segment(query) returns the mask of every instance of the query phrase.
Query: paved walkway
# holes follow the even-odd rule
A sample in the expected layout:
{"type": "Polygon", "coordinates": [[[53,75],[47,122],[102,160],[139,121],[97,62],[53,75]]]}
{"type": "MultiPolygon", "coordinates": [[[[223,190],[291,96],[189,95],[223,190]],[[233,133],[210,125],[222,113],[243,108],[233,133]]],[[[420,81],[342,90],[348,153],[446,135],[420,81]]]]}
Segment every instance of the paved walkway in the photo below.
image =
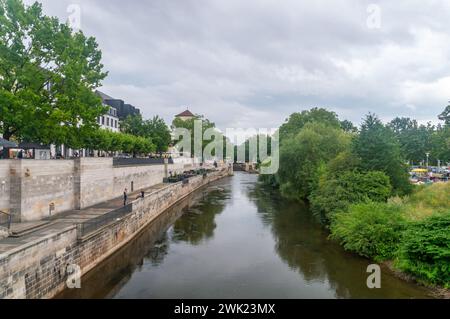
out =
{"type": "MultiPolygon", "coordinates": [[[[18,237],[10,237],[0,240],[0,254],[17,247],[49,235],[57,233],[69,227],[99,216],[107,213],[123,206],[123,197],[119,197],[109,201],[101,203],[91,207],[80,210],[76,210],[65,212],[38,222],[15,223],[11,225],[11,231],[17,234],[18,237]]],[[[167,184],[158,184],[143,190],[147,194],[152,193],[162,188],[167,187],[167,184]]],[[[128,203],[130,203],[136,199],[141,194],[141,190],[139,190],[128,194],[128,203]]]]}

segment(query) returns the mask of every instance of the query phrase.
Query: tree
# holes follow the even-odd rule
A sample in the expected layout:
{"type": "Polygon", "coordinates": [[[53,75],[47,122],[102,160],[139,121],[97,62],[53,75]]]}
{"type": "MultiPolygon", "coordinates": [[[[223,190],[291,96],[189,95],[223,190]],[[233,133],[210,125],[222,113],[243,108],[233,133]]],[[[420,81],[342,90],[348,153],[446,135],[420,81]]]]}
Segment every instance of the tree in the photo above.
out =
{"type": "Polygon", "coordinates": [[[359,136],[353,140],[352,151],[360,160],[360,168],[364,171],[380,171],[385,173],[389,176],[394,193],[400,195],[408,194],[411,190],[411,186],[409,182],[407,168],[401,155],[401,151],[400,146],[392,130],[387,127],[373,114],[368,114],[361,127],[359,136]]]}
{"type": "Polygon", "coordinates": [[[94,91],[106,76],[101,63],[101,53],[94,38],[88,38],[81,32],[74,33],[68,25],[60,23],[57,18],[45,16],[42,12],[42,7],[38,2],[26,7],[21,0],[0,0],[0,130],[8,141],[13,135],[16,139],[61,144],[69,142],[77,144],[73,139],[74,134],[79,135],[97,127],[96,118],[106,112],[99,97],[95,95],[94,91]]]}
{"type": "MultiPolygon", "coordinates": [[[[401,118],[397,117],[387,125],[393,132],[400,145],[401,152],[405,158],[413,164],[415,163],[419,163],[424,160],[426,153],[431,151],[432,147],[432,138],[435,132],[435,126],[430,123],[426,125],[418,125],[417,121],[409,118],[401,118]]],[[[434,152],[432,158],[434,161],[434,152]]]]}
{"type": "Polygon", "coordinates": [[[336,128],[340,128],[341,124],[338,118],[336,113],[327,110],[322,108],[313,108],[310,110],[303,111],[300,113],[293,113],[286,122],[279,128],[280,144],[284,140],[294,136],[308,123],[317,122],[326,124],[331,127],[336,128]]]}
{"type": "Polygon", "coordinates": [[[327,170],[326,174],[320,177],[319,184],[310,197],[311,206],[314,213],[319,216],[324,224],[329,224],[333,216],[337,212],[345,212],[351,204],[370,201],[381,202],[386,202],[391,194],[390,178],[382,172],[371,171],[367,172],[348,171],[334,176],[327,170]]]}
{"type": "Polygon", "coordinates": [[[147,120],[145,124],[146,131],[148,135],[151,139],[153,143],[156,147],[156,152],[166,152],[171,141],[171,134],[169,129],[163,119],[155,115],[151,120],[147,120]]]}
{"type": "Polygon", "coordinates": [[[133,135],[138,136],[143,136],[145,135],[144,128],[144,121],[141,114],[136,114],[134,115],[129,115],[126,119],[122,121],[120,127],[122,132],[133,135]]]}
{"type": "MultiPolygon", "coordinates": [[[[208,144],[212,142],[211,140],[207,140],[203,138],[204,134],[206,130],[211,128],[215,128],[215,124],[206,119],[201,115],[196,115],[193,119],[184,120],[179,118],[175,118],[172,124],[172,128],[182,128],[187,129],[190,133],[191,142],[191,146],[190,150],[179,150],[185,152],[190,152],[193,157],[195,153],[194,133],[194,129],[195,121],[201,121],[202,127],[202,136],[196,138],[201,138],[202,144],[202,155],[205,148],[208,144]]],[[[180,137],[175,137],[175,143],[177,143],[181,140],[180,137]]],[[[223,134],[222,137],[223,139],[223,134]]]]}
{"type": "Polygon", "coordinates": [[[286,139],[281,146],[280,151],[280,166],[278,174],[282,194],[286,197],[299,200],[307,199],[316,186],[320,172],[322,166],[335,157],[349,148],[351,141],[351,135],[345,132],[338,127],[329,126],[328,123],[311,122],[305,125],[301,131],[296,136],[286,139]]]}
{"type": "Polygon", "coordinates": [[[356,133],[358,131],[357,127],[355,127],[351,121],[347,120],[344,120],[340,122],[340,126],[344,131],[352,133],[356,133]]]}
{"type": "Polygon", "coordinates": [[[150,139],[155,146],[157,152],[166,152],[171,141],[171,136],[170,131],[168,127],[162,118],[155,116],[149,120],[143,120],[142,115],[138,114],[129,116],[122,122],[121,127],[122,131],[126,133],[150,139]]]}
{"type": "Polygon", "coordinates": [[[267,158],[261,156],[264,155],[270,156],[271,154],[272,141],[272,137],[264,134],[259,134],[248,138],[244,143],[235,146],[234,158],[234,162],[238,162],[238,153],[240,152],[245,154],[245,162],[255,162],[260,163],[267,158]],[[267,154],[261,154],[259,152],[261,140],[262,141],[266,140],[266,146],[267,154]],[[257,148],[252,151],[256,151],[256,154],[250,154],[250,143],[257,148]]]}
{"type": "Polygon", "coordinates": [[[439,115],[439,119],[445,122],[446,125],[450,125],[450,105],[448,105],[444,111],[439,115]]]}

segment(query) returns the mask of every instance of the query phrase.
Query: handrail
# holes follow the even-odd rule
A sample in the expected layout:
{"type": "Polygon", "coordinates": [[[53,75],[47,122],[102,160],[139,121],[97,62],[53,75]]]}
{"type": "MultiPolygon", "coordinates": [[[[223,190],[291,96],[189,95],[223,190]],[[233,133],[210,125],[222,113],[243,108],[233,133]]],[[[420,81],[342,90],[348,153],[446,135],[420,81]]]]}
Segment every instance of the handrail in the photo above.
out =
{"type": "Polygon", "coordinates": [[[12,214],[5,212],[0,210],[0,214],[4,214],[4,215],[8,216],[8,225],[7,227],[9,231],[11,227],[12,218],[12,214]]]}

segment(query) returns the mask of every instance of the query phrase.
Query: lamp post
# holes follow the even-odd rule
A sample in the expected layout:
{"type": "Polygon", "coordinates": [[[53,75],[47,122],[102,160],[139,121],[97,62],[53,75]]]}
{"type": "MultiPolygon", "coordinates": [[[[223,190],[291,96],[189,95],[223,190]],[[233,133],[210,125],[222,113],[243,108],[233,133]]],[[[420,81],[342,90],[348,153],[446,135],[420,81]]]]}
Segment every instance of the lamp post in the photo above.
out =
{"type": "Polygon", "coordinates": [[[430,153],[428,151],[426,154],[426,165],[428,171],[429,169],[429,157],[430,153]]]}

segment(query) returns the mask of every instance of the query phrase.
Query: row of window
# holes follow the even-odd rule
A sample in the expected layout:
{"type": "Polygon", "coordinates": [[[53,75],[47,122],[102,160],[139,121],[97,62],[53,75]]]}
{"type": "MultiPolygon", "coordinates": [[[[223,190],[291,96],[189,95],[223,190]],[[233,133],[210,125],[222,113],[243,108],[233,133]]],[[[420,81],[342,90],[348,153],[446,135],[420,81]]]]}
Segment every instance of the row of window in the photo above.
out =
{"type": "Polygon", "coordinates": [[[98,124],[103,125],[108,127],[117,128],[118,128],[118,120],[114,119],[110,119],[109,117],[102,116],[98,118],[98,124]]]}

